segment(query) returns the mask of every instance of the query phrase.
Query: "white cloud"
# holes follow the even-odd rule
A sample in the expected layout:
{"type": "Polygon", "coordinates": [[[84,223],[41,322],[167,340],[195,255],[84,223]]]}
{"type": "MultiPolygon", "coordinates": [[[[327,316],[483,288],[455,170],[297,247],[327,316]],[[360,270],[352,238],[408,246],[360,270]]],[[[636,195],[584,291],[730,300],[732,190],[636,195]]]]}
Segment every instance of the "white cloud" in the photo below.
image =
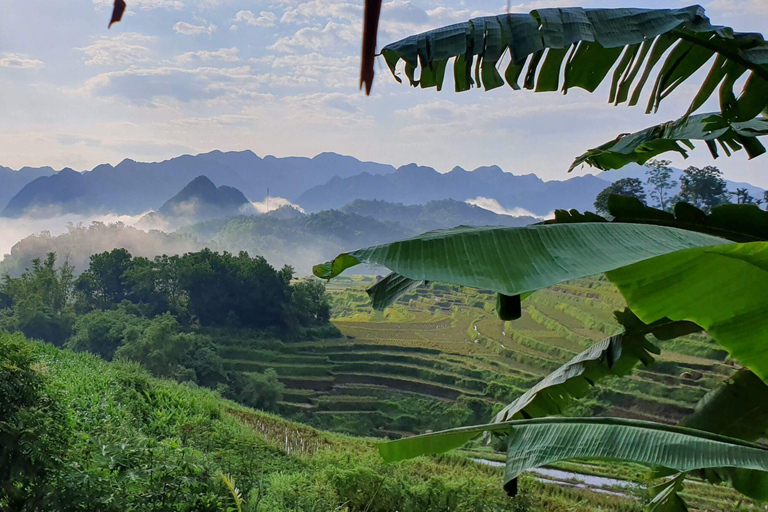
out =
{"type": "Polygon", "coordinates": [[[225,62],[236,62],[240,61],[239,52],[238,48],[232,47],[234,48],[223,48],[213,51],[204,50],[195,52],[188,52],[178,55],[175,60],[179,63],[184,64],[199,62],[206,62],[214,60],[225,62]]]}
{"type": "Polygon", "coordinates": [[[479,196],[476,198],[467,200],[466,203],[469,204],[474,205],[501,215],[506,215],[515,217],[528,216],[540,219],[553,218],[554,212],[542,217],[543,216],[538,216],[523,208],[517,208],[509,209],[502,207],[496,199],[479,196]]]}
{"type": "MultiPolygon", "coordinates": [[[[168,9],[174,9],[179,10],[185,8],[184,2],[180,0],[131,0],[128,4],[128,9],[147,10],[152,10],[161,8],[168,9]]],[[[100,6],[111,8],[113,4],[113,0],[93,0],[93,3],[100,6]]]]}
{"type": "MultiPolygon", "coordinates": [[[[274,27],[277,17],[273,12],[265,11],[261,11],[257,17],[252,11],[242,10],[235,15],[234,22],[237,23],[244,23],[248,25],[262,27],[274,27]]],[[[236,28],[235,24],[230,28],[236,28]]]]}
{"type": "Polygon", "coordinates": [[[348,87],[356,82],[359,63],[358,56],[334,57],[314,52],[306,54],[271,55],[251,60],[255,63],[268,65],[275,73],[284,77],[290,77],[296,80],[311,80],[311,83],[319,83],[331,88],[348,87]]]}
{"type": "Polygon", "coordinates": [[[739,16],[768,16],[768,3],[764,0],[715,0],[707,5],[707,9],[710,14],[716,14],[730,17],[739,16]]]}
{"type": "Polygon", "coordinates": [[[277,209],[284,206],[290,206],[298,210],[303,213],[305,213],[304,209],[298,205],[293,203],[286,199],[281,197],[271,197],[271,196],[264,199],[264,201],[251,203],[259,213],[266,213],[277,209]]]}
{"type": "Polygon", "coordinates": [[[96,96],[123,97],[135,105],[156,106],[155,101],[161,98],[169,98],[182,103],[210,100],[223,97],[248,98],[258,97],[259,79],[251,74],[251,68],[247,66],[233,68],[224,68],[202,67],[192,69],[173,67],[147,68],[130,68],[124,71],[105,73],[92,78],[85,83],[84,91],[96,96]]]}
{"type": "Polygon", "coordinates": [[[154,41],[155,37],[137,33],[125,33],[115,36],[102,36],[88,46],[74,49],[85,53],[85,65],[113,66],[118,65],[123,66],[151,61],[151,50],[146,45],[154,41]]]}
{"type": "Polygon", "coordinates": [[[17,55],[18,54],[5,53],[0,56],[0,68],[8,68],[29,70],[32,69],[39,69],[45,66],[42,61],[17,55]]]}
{"type": "Polygon", "coordinates": [[[359,40],[359,33],[348,24],[342,24],[330,20],[323,28],[309,27],[305,27],[297,31],[295,34],[278,39],[275,43],[267,48],[283,53],[293,53],[304,50],[333,50],[347,54],[348,45],[359,40]]]}
{"type": "Polygon", "coordinates": [[[210,35],[216,30],[216,26],[212,24],[204,25],[196,25],[181,21],[174,25],[173,29],[176,33],[184,35],[192,35],[192,36],[205,34],[210,35]]]}
{"type": "Polygon", "coordinates": [[[349,22],[356,22],[360,20],[363,12],[362,5],[349,2],[329,0],[309,0],[287,10],[283,15],[281,19],[281,23],[308,23],[315,24],[322,20],[343,20],[349,22]]]}

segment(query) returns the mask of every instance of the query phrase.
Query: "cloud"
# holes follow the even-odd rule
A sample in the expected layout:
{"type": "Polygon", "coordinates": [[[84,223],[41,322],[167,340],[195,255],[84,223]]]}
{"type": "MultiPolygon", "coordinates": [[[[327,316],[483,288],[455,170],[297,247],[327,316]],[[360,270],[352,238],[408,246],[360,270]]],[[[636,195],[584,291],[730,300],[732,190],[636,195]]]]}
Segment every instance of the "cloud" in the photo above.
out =
{"type": "Polygon", "coordinates": [[[205,100],[209,100],[226,96],[247,98],[256,96],[260,81],[257,77],[252,76],[250,66],[233,68],[218,68],[210,67],[188,68],[169,67],[149,68],[130,68],[124,71],[105,73],[92,78],[85,83],[84,91],[96,96],[122,97],[137,105],[152,106],[154,101],[160,98],[170,98],[183,103],[205,100]]]}
{"type": "Polygon", "coordinates": [[[716,14],[730,17],[739,16],[768,16],[768,3],[764,0],[715,0],[707,5],[707,10],[716,14]]]}
{"type": "Polygon", "coordinates": [[[329,0],[310,0],[300,4],[293,8],[287,10],[283,15],[281,19],[281,23],[305,23],[316,24],[321,20],[343,20],[349,22],[357,22],[361,19],[362,13],[362,6],[359,4],[348,2],[329,0]]]}
{"type": "Polygon", "coordinates": [[[334,57],[314,52],[306,54],[270,55],[256,59],[252,59],[251,62],[267,65],[277,74],[283,77],[293,79],[296,83],[303,81],[309,83],[318,83],[330,88],[347,87],[356,82],[360,59],[356,56],[334,57]]]}
{"type": "MultiPolygon", "coordinates": [[[[265,11],[261,11],[257,17],[252,11],[242,10],[235,15],[234,22],[237,23],[244,23],[248,25],[262,27],[272,27],[276,26],[275,22],[277,18],[273,12],[265,11]]],[[[232,28],[236,29],[236,24],[229,28],[232,28]]]]}
{"type": "Polygon", "coordinates": [[[271,196],[264,199],[264,201],[251,203],[258,212],[263,214],[275,210],[284,206],[290,206],[298,210],[303,213],[305,213],[304,209],[298,205],[293,203],[286,199],[281,197],[273,197],[271,196]]]}
{"type": "Polygon", "coordinates": [[[124,66],[151,61],[151,51],[146,45],[154,41],[155,37],[137,33],[125,33],[115,36],[103,36],[87,46],[74,49],[85,53],[85,64],[89,66],[97,65],[102,66],[124,66]]]}
{"type": "Polygon", "coordinates": [[[27,70],[44,68],[44,63],[38,59],[28,58],[15,54],[5,53],[0,56],[0,68],[7,68],[27,70]]]}
{"type": "Polygon", "coordinates": [[[303,50],[335,50],[342,53],[347,54],[346,48],[349,43],[356,42],[359,38],[358,32],[350,25],[329,21],[323,28],[311,27],[304,27],[292,35],[281,38],[268,48],[283,53],[293,53],[303,50]]]}
{"type": "Polygon", "coordinates": [[[181,21],[174,24],[173,30],[178,34],[194,36],[199,35],[206,34],[210,36],[217,28],[214,24],[202,25],[196,25],[181,21]]]}
{"type": "Polygon", "coordinates": [[[175,60],[181,64],[186,64],[200,62],[205,62],[215,60],[226,62],[236,62],[240,61],[239,53],[239,49],[235,47],[231,48],[224,48],[214,51],[205,50],[194,52],[188,52],[178,55],[175,60]]]}
{"type": "Polygon", "coordinates": [[[517,208],[509,209],[502,207],[497,199],[479,196],[479,197],[465,201],[467,204],[474,205],[501,215],[506,215],[515,217],[528,216],[540,219],[554,218],[554,212],[550,213],[545,216],[538,216],[523,208],[517,208]]]}
{"type": "MultiPolygon", "coordinates": [[[[180,0],[131,0],[129,4],[129,13],[130,9],[145,10],[143,11],[158,9],[162,8],[179,10],[185,8],[184,2],[180,0]]],[[[97,5],[111,8],[113,4],[113,0],[93,0],[93,3],[97,5]]]]}

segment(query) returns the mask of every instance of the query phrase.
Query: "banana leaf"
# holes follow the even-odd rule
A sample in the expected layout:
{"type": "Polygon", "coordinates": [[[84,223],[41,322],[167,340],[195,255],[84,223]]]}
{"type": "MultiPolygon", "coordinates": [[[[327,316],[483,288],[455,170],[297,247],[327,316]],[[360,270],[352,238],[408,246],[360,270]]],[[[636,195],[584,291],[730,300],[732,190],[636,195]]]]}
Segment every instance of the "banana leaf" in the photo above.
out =
{"type": "Polygon", "coordinates": [[[630,163],[644,164],[649,160],[667,152],[677,152],[687,159],[689,150],[694,148],[693,141],[702,141],[706,143],[714,159],[719,157],[718,146],[729,156],[733,152],[745,149],[750,159],[765,153],[766,149],[757,137],[768,135],[768,117],[757,117],[744,121],[730,122],[718,113],[709,113],[696,115],[657,125],[632,134],[625,134],[598,147],[591,149],[574,160],[569,171],[586,164],[605,171],[620,168],[630,163]]]}
{"type": "Polygon", "coordinates": [[[768,471],[768,449],[736,439],[716,435],[697,430],[642,421],[611,418],[541,418],[466,427],[377,445],[380,454],[386,462],[405,460],[422,455],[442,453],[455,447],[455,440],[463,436],[467,441],[486,431],[506,436],[507,448],[507,461],[505,473],[505,487],[513,493],[517,477],[525,471],[564,460],[606,460],[631,462],[683,472],[699,469],[736,468],[753,473],[768,471]]]}
{"type": "Polygon", "coordinates": [[[663,318],[692,321],[703,328],[734,357],[760,377],[764,381],[768,382],[768,242],[753,242],[685,250],[650,259],[608,272],[607,276],[618,288],[635,314],[645,323],[652,323],[663,318]]]}
{"type": "Polygon", "coordinates": [[[761,34],[734,32],[731,28],[712,25],[699,5],[680,9],[585,9],[577,7],[533,10],[530,14],[506,14],[476,18],[409,37],[385,46],[381,52],[396,79],[398,61],[403,60],[408,81],[414,86],[441,88],[447,64],[454,59],[453,73],[456,91],[464,91],[476,85],[489,90],[507,84],[514,89],[520,89],[519,80],[523,77],[523,87],[540,92],[569,89],[575,87],[594,92],[601,83],[610,79],[609,100],[613,103],[637,104],[644,88],[649,82],[653,84],[647,106],[648,113],[657,110],[661,101],[711,61],[710,71],[693,99],[689,112],[695,111],[719,88],[722,115],[730,121],[746,121],[758,115],[768,104],[768,45],[761,34]],[[748,79],[738,99],[733,89],[737,80],[749,71],[748,79]],[[507,55],[508,64],[502,76],[497,67],[507,55]]]}
{"type": "Polygon", "coordinates": [[[569,279],[591,275],[683,249],[717,245],[730,242],[717,237],[665,227],[611,223],[587,223],[583,224],[541,225],[511,228],[504,227],[458,228],[429,232],[410,239],[361,249],[340,255],[332,261],[314,267],[313,272],[318,278],[331,279],[347,269],[361,263],[377,264],[388,268],[399,275],[415,281],[438,281],[492,290],[502,294],[512,296],[550,286],[569,279]]]}

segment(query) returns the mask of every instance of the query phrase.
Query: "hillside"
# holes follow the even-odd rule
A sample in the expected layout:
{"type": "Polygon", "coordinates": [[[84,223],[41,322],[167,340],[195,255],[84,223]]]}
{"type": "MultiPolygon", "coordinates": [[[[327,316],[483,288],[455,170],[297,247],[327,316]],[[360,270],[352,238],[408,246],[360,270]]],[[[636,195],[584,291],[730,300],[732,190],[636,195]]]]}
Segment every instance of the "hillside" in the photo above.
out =
{"type": "Polygon", "coordinates": [[[318,511],[345,510],[351,512],[443,512],[447,507],[458,512],[511,510],[588,512],[600,508],[623,512],[639,511],[637,504],[630,499],[546,484],[527,476],[521,479],[521,495],[512,502],[501,489],[501,469],[470,462],[465,456],[453,455],[385,465],[375,452],[372,441],[321,431],[225,401],[214,392],[153,378],[135,364],[107,363],[89,354],[76,354],[0,333],[0,391],[5,406],[0,431],[11,444],[0,447],[0,456],[10,457],[20,472],[12,474],[14,484],[23,481],[25,486],[8,486],[9,480],[0,480],[0,509],[23,510],[73,511],[85,508],[104,512],[237,510],[234,496],[225,481],[232,482],[243,501],[242,510],[254,512],[318,511]],[[18,446],[33,440],[34,452],[7,450],[5,446],[18,446]]]}
{"type": "Polygon", "coordinates": [[[378,200],[357,200],[344,206],[340,211],[366,216],[370,216],[379,220],[399,223],[412,230],[415,234],[437,229],[445,229],[463,225],[477,226],[494,225],[513,227],[527,225],[538,221],[535,217],[523,216],[515,217],[507,215],[501,215],[479,207],[451,199],[430,201],[423,205],[404,205],[400,203],[390,203],[378,200]]]}
{"type": "Polygon", "coordinates": [[[155,212],[151,212],[140,219],[136,226],[143,228],[161,228],[174,227],[212,219],[229,217],[239,215],[249,215],[256,214],[257,210],[241,191],[233,187],[223,185],[218,188],[207,176],[199,176],[188,184],[178,193],[167,201],[155,212]]]}
{"type": "Polygon", "coordinates": [[[273,156],[259,157],[250,151],[234,152],[213,151],[205,154],[182,156],[161,162],[147,163],[126,159],[115,166],[102,164],[89,171],[78,173],[71,171],[40,177],[19,190],[2,211],[3,217],[45,216],[51,213],[76,213],[109,212],[136,215],[157,207],[180,190],[197,176],[204,175],[217,184],[236,187],[250,198],[265,198],[269,187],[271,195],[285,197],[292,200],[311,187],[325,183],[335,176],[347,177],[363,172],[375,174],[393,172],[394,167],[370,162],[362,162],[351,157],[328,153],[322,153],[313,158],[296,157],[278,158],[273,156]]]}
{"type": "Polygon", "coordinates": [[[458,167],[447,173],[442,174],[431,168],[411,164],[400,168],[394,173],[381,175],[361,174],[347,178],[335,177],[327,183],[308,190],[297,199],[297,203],[308,211],[316,211],[338,208],[358,199],[369,200],[381,200],[394,203],[413,204],[424,204],[430,201],[451,199],[462,202],[480,197],[496,199],[503,208],[510,209],[521,208],[534,214],[544,216],[559,208],[575,208],[583,211],[591,208],[597,194],[608,186],[608,182],[591,175],[573,178],[565,181],[544,181],[534,174],[518,175],[503,172],[498,166],[482,167],[470,172],[458,167]]]}

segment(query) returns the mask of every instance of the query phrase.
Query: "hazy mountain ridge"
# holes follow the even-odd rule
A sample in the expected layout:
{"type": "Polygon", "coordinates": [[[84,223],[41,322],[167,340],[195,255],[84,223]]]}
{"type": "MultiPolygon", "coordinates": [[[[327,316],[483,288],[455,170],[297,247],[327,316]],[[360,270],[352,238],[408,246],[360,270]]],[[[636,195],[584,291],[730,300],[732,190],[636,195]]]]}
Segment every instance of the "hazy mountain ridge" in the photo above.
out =
{"type": "Polygon", "coordinates": [[[256,214],[257,210],[241,191],[236,188],[224,185],[217,187],[207,176],[199,176],[188,184],[179,192],[161,206],[157,212],[152,212],[142,217],[136,225],[142,228],[162,228],[175,227],[216,218],[224,218],[239,215],[249,215],[256,214]]]}
{"type": "Polygon", "coordinates": [[[156,209],[196,177],[204,174],[217,185],[226,185],[240,189],[247,197],[260,199],[267,196],[267,188],[271,195],[294,199],[307,189],[326,182],[335,176],[345,177],[362,172],[376,173],[394,172],[394,167],[330,153],[323,153],[312,158],[298,157],[277,158],[273,156],[259,157],[250,151],[232,152],[215,151],[194,156],[185,155],[160,162],[146,163],[125,159],[116,166],[103,164],[84,172],[58,172],[39,177],[24,184],[1,212],[4,217],[40,216],[73,213],[109,212],[133,215],[156,209]]]}
{"type": "Polygon", "coordinates": [[[430,201],[449,199],[462,202],[480,197],[497,199],[502,208],[512,210],[521,208],[537,215],[547,215],[558,208],[576,208],[580,210],[591,209],[596,195],[610,183],[591,175],[573,178],[566,181],[545,181],[533,174],[516,175],[502,171],[498,166],[481,167],[473,171],[467,171],[458,167],[447,173],[442,174],[431,168],[411,164],[399,168],[395,173],[384,175],[361,174],[347,178],[333,178],[328,183],[312,188],[300,196],[296,202],[308,211],[318,211],[342,207],[358,199],[379,200],[407,205],[424,204],[430,201]]]}

